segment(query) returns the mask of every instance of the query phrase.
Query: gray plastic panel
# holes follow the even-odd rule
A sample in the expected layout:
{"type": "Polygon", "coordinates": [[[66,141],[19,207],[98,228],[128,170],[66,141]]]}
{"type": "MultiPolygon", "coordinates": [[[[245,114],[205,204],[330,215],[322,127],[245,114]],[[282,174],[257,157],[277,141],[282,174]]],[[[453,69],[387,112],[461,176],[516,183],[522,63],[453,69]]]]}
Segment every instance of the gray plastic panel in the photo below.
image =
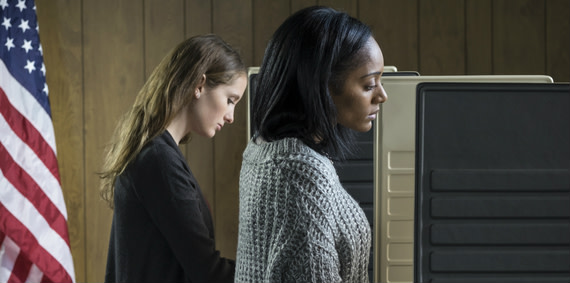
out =
{"type": "Polygon", "coordinates": [[[417,86],[417,121],[415,209],[414,282],[450,283],[475,282],[481,283],[500,282],[570,282],[570,88],[567,84],[447,83],[422,83],[417,86]]]}

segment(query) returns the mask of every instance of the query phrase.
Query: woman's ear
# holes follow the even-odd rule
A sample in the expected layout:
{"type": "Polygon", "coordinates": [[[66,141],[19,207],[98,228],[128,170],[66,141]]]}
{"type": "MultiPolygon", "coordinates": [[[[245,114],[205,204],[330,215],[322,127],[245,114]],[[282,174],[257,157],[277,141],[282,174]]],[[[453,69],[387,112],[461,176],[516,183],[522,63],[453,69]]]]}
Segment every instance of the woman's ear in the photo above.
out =
{"type": "Polygon", "coordinates": [[[205,87],[206,81],[206,76],[204,73],[201,77],[201,78],[196,87],[196,92],[202,92],[204,87],[205,87]]]}

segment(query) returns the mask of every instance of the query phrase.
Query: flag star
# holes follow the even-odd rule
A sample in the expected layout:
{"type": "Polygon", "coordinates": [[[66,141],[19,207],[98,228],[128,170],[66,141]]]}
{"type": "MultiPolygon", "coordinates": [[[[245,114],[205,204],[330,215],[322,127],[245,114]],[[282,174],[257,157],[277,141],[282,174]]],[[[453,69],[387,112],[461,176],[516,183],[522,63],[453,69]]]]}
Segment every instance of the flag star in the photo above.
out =
{"type": "Polygon", "coordinates": [[[15,6],[20,9],[20,12],[23,12],[21,11],[27,8],[25,4],[25,0],[18,0],[18,4],[15,6]]]}
{"type": "Polygon", "coordinates": [[[2,9],[3,10],[10,5],[7,4],[7,0],[0,0],[0,6],[2,9]]]}
{"type": "Polygon", "coordinates": [[[43,62],[42,65],[41,69],[40,69],[43,74],[44,78],[46,74],[46,70],[45,65],[43,62]]]}
{"type": "Polygon", "coordinates": [[[21,28],[23,33],[28,29],[30,29],[29,25],[29,21],[27,20],[23,20],[22,18],[21,23],[18,27],[21,28]]]}
{"type": "Polygon", "coordinates": [[[26,50],[26,53],[30,52],[28,51],[34,48],[31,45],[32,41],[24,40],[24,44],[21,47],[26,50]]]}
{"type": "Polygon", "coordinates": [[[44,83],[44,85],[43,92],[47,95],[45,96],[49,95],[49,90],[47,84],[48,83],[44,83]]]}
{"type": "Polygon", "coordinates": [[[15,47],[14,42],[13,44],[13,39],[11,38],[7,38],[7,40],[5,44],[6,48],[7,46],[8,51],[10,51],[10,49],[15,47]]]}
{"type": "Polygon", "coordinates": [[[34,65],[35,62],[33,61],[26,60],[27,62],[26,66],[24,68],[28,70],[29,72],[30,73],[35,70],[36,70],[36,67],[34,65]]]}
{"type": "Polygon", "coordinates": [[[11,19],[9,18],[4,17],[2,25],[4,26],[6,30],[7,30],[12,26],[10,22],[11,19]]]}
{"type": "Polygon", "coordinates": [[[38,50],[39,51],[42,56],[43,54],[43,49],[41,43],[40,44],[38,50]]]}

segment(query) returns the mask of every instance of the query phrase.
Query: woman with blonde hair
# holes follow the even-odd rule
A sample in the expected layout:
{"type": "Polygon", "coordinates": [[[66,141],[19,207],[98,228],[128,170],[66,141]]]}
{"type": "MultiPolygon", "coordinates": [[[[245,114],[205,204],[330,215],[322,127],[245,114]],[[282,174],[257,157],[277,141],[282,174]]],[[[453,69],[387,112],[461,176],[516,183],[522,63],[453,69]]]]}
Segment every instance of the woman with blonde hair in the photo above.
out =
{"type": "Polygon", "coordinates": [[[101,195],[114,211],[105,278],[105,282],[233,282],[235,263],[231,260],[221,257],[215,246],[214,231],[210,209],[178,145],[188,141],[191,133],[211,138],[227,123],[232,123],[234,110],[246,87],[246,69],[238,53],[217,35],[204,35],[190,38],[180,43],[158,65],[140,91],[132,107],[123,117],[118,125],[106,156],[101,176],[102,182],[101,195]]]}

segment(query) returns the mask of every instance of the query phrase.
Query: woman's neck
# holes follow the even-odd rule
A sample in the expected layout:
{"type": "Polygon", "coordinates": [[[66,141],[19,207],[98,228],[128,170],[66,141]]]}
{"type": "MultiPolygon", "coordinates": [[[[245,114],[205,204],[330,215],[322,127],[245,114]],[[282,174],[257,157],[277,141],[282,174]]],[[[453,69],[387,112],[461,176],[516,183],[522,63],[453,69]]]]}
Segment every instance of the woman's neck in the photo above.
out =
{"type": "Polygon", "coordinates": [[[186,112],[187,114],[187,109],[182,109],[173,119],[166,128],[177,144],[179,144],[183,137],[187,135],[189,133],[188,126],[188,122],[186,112]]]}

